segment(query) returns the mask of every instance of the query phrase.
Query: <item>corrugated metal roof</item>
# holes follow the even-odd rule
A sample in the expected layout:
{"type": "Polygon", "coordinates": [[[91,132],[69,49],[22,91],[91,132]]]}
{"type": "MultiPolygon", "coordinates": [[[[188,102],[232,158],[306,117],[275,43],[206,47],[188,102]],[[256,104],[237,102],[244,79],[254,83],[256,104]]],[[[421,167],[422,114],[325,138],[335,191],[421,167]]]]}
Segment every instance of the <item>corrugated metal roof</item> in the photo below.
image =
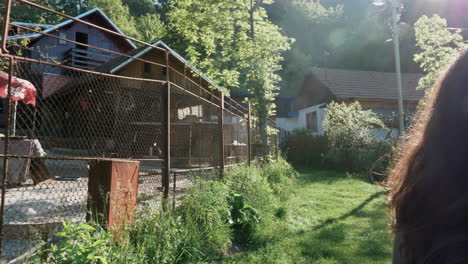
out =
{"type": "Polygon", "coordinates": [[[48,28],[53,27],[56,25],[48,24],[44,24],[21,22],[11,22],[11,24],[24,26],[35,27],[48,28]]]}
{"type": "MultiPolygon", "coordinates": [[[[396,73],[388,72],[359,71],[351,70],[334,69],[324,68],[315,68],[308,74],[313,76],[329,88],[334,95],[340,99],[352,98],[359,99],[372,99],[393,100],[397,100],[397,84],[396,73]]],[[[402,73],[402,91],[404,100],[415,101],[422,99],[425,92],[416,89],[419,79],[424,76],[422,74],[402,73]]]]}

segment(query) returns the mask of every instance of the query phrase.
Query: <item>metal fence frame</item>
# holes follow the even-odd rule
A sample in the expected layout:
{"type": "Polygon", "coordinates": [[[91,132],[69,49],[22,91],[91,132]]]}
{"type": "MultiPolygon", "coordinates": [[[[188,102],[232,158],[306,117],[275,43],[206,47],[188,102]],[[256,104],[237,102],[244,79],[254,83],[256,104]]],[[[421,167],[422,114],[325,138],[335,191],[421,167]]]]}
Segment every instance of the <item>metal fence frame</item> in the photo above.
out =
{"type": "MultiPolygon", "coordinates": [[[[252,113],[250,104],[243,104],[235,101],[225,95],[219,87],[201,73],[173,54],[168,50],[93,24],[45,7],[26,0],[5,0],[5,11],[2,35],[0,57],[8,60],[8,70],[9,76],[6,101],[7,105],[7,120],[5,134],[5,143],[4,154],[0,154],[3,159],[2,186],[1,192],[0,215],[0,255],[3,251],[4,217],[7,188],[7,179],[9,159],[29,159],[33,157],[26,155],[17,155],[11,154],[10,143],[12,118],[16,113],[16,108],[11,107],[13,103],[10,92],[14,73],[14,66],[17,61],[47,65],[98,76],[128,80],[141,81],[160,84],[164,86],[162,98],[163,102],[163,157],[152,161],[162,162],[162,199],[167,200],[170,196],[171,187],[173,192],[173,206],[175,206],[175,196],[178,176],[185,173],[213,170],[218,170],[219,179],[223,180],[224,168],[234,165],[245,164],[250,165],[255,155],[252,147],[258,134],[258,128],[255,129],[252,123],[252,113]],[[130,55],[107,50],[99,47],[83,44],[91,48],[110,52],[160,67],[165,67],[167,74],[164,80],[147,79],[121,76],[88,70],[31,58],[9,53],[8,45],[9,31],[10,27],[26,29],[39,34],[76,44],[78,42],[11,23],[10,22],[12,3],[15,2],[35,8],[78,22],[116,36],[124,38],[165,53],[165,63],[163,64],[130,55]],[[171,95],[175,91],[180,91],[200,101],[218,109],[217,136],[220,140],[218,152],[219,160],[215,166],[203,166],[187,169],[171,168],[171,117],[170,113],[171,105],[171,95]],[[226,164],[225,153],[225,139],[224,119],[228,115],[245,121],[247,144],[246,157],[241,161],[237,160],[232,164],[226,164]],[[185,84],[189,83],[199,89],[198,94],[179,85],[171,80],[172,74],[183,76],[185,84]],[[180,72],[170,64],[171,59],[176,59],[184,65],[184,72],[180,72]],[[200,78],[198,83],[187,77],[187,70],[200,78]],[[208,83],[211,89],[207,89],[202,86],[202,82],[208,83]]],[[[38,159],[53,160],[100,161],[100,157],[77,157],[45,156],[38,159]]],[[[272,135],[270,139],[272,148],[272,156],[278,157],[279,147],[279,140],[277,135],[272,135]]],[[[272,119],[267,122],[270,127],[276,128],[276,122],[272,119]]]]}

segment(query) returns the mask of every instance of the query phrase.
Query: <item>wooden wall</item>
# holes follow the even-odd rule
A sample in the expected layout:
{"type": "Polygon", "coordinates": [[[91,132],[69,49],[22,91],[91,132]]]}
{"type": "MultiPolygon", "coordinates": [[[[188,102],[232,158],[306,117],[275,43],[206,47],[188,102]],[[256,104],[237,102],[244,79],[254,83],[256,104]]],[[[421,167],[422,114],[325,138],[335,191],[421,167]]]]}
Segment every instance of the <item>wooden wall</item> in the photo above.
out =
{"type": "MultiPolygon", "coordinates": [[[[125,53],[131,50],[130,44],[123,43],[123,39],[104,32],[101,30],[76,22],[72,22],[69,26],[63,27],[51,34],[58,36],[60,32],[64,32],[67,39],[75,41],[75,33],[78,32],[88,33],[88,44],[94,46],[103,48],[103,43],[107,42],[110,43],[110,50],[118,52],[125,53]]],[[[75,48],[75,44],[68,42],[64,44],[59,44],[59,39],[53,38],[54,37],[43,36],[32,44],[31,58],[51,62],[63,63],[65,59],[65,53],[71,49],[75,48]]],[[[59,67],[47,66],[40,66],[36,64],[33,68],[36,72],[43,73],[63,74],[63,69],[59,67]]],[[[103,26],[104,22],[102,18],[95,16],[95,19],[91,19],[92,17],[83,18],[83,20],[103,26]]],[[[88,49],[97,53],[101,53],[103,52],[95,49],[88,49]]],[[[96,55],[96,58],[102,59],[102,56],[96,55]]],[[[115,57],[116,55],[112,53],[111,57],[115,57]]]]}

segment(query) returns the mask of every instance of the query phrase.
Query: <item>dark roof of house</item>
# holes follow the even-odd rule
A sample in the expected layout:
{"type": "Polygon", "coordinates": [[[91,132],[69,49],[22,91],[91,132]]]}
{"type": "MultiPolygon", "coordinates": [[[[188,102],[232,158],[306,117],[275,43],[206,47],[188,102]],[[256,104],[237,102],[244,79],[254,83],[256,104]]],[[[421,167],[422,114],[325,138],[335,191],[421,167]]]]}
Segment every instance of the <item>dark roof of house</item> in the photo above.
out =
{"type": "MultiPolygon", "coordinates": [[[[94,8],[90,10],[79,15],[74,18],[78,19],[82,19],[93,14],[98,14],[104,18],[109,24],[112,30],[117,32],[121,34],[124,34],[110,19],[100,8],[94,8]]],[[[19,22],[12,22],[12,24],[16,24],[26,26],[37,25],[41,25],[47,29],[42,32],[46,33],[50,33],[58,29],[68,25],[76,21],[69,19],[55,25],[39,24],[35,24],[19,22]]],[[[45,36],[39,33],[32,33],[30,34],[26,34],[8,37],[8,39],[14,40],[15,39],[33,39],[45,36]]],[[[135,44],[129,39],[124,39],[132,48],[136,48],[135,44]]]]}
{"type": "MultiPolygon", "coordinates": [[[[353,98],[354,99],[368,99],[397,100],[397,84],[396,73],[388,72],[359,71],[351,70],[334,69],[324,68],[315,68],[308,73],[306,77],[312,76],[318,79],[322,84],[326,85],[331,92],[339,99],[353,98]]],[[[402,82],[403,100],[416,101],[423,98],[424,92],[416,89],[419,79],[424,75],[420,74],[402,73],[402,82]]]]}

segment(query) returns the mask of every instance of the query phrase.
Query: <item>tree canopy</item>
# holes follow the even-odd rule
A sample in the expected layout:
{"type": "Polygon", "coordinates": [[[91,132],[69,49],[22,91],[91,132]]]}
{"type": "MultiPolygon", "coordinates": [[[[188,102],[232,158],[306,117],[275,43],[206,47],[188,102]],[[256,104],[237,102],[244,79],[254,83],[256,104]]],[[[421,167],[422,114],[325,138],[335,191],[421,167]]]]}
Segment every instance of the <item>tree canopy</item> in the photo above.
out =
{"type": "Polygon", "coordinates": [[[421,51],[414,56],[414,61],[418,63],[426,75],[419,80],[418,89],[427,90],[433,86],[442,70],[444,70],[451,61],[459,52],[460,48],[464,45],[462,36],[460,34],[460,30],[453,32],[447,29],[447,21],[436,14],[430,17],[424,15],[415,23],[416,43],[421,51]]]}

